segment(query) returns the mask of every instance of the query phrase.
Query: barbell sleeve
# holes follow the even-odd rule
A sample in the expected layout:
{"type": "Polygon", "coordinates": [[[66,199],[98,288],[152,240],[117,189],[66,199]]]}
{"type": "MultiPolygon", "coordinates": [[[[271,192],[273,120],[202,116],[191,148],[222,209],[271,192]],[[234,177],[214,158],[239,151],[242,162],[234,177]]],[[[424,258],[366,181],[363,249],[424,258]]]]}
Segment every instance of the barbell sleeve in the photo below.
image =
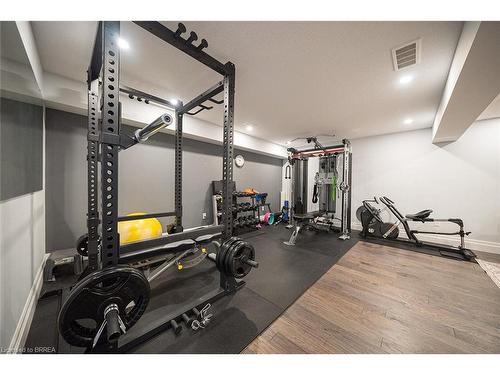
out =
{"type": "Polygon", "coordinates": [[[117,304],[110,304],[106,309],[104,314],[106,322],[107,338],[108,342],[114,342],[120,337],[121,333],[119,319],[119,312],[117,304]]]}
{"type": "Polygon", "coordinates": [[[253,260],[247,258],[243,258],[242,261],[244,263],[254,268],[258,268],[259,267],[259,263],[253,260]]]}
{"type": "Polygon", "coordinates": [[[147,140],[150,136],[156,133],[162,129],[172,124],[173,124],[173,117],[169,114],[163,114],[151,123],[142,128],[135,131],[134,135],[136,142],[143,142],[147,140]]]}

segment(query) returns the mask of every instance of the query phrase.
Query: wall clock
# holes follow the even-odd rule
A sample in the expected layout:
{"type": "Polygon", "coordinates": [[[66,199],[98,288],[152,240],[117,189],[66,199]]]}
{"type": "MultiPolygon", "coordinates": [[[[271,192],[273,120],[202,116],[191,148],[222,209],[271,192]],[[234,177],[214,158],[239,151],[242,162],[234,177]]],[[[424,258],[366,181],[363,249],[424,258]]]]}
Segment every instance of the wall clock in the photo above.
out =
{"type": "Polygon", "coordinates": [[[240,168],[244,166],[245,161],[244,157],[240,154],[241,155],[237,155],[234,160],[235,160],[235,165],[240,168]]]}

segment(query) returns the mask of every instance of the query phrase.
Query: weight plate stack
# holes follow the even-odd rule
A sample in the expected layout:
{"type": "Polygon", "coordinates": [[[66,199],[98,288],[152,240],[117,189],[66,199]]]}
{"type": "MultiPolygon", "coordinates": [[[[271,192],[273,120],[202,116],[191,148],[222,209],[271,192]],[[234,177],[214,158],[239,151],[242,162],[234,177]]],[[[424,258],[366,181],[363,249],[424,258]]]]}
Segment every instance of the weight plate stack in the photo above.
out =
{"type": "Polygon", "coordinates": [[[255,260],[255,251],[252,245],[240,238],[233,237],[223,243],[216,258],[216,263],[218,270],[228,276],[236,278],[243,278],[254,268],[258,267],[258,264],[255,260]]]}

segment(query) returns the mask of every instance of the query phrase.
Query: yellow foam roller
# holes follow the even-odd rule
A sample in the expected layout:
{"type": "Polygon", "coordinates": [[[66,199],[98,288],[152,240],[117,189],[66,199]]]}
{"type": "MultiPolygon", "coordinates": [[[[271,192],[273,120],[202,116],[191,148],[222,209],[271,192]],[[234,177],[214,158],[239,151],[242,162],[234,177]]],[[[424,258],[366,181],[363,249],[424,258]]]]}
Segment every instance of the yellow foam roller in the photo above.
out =
{"type": "MultiPolygon", "coordinates": [[[[128,221],[118,222],[118,231],[120,235],[120,245],[122,245],[133,242],[150,239],[157,238],[161,236],[163,231],[161,224],[159,220],[155,218],[149,218],[145,219],[141,219],[128,221]]],[[[141,212],[137,212],[126,215],[129,216],[145,215],[146,214],[141,212]]]]}

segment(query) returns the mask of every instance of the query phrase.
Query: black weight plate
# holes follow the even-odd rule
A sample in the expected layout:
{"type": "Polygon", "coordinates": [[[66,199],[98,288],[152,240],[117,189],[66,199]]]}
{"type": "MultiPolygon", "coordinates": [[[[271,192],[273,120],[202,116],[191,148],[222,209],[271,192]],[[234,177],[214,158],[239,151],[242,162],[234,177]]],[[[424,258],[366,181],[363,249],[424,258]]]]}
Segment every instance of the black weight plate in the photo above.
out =
{"type": "Polygon", "coordinates": [[[94,338],[104,319],[104,311],[112,302],[118,306],[120,316],[127,330],[137,322],[144,312],[149,301],[150,289],[147,279],[139,270],[126,266],[117,266],[94,272],[85,277],[74,286],[62,307],[58,317],[58,323],[59,331],[63,338],[71,345],[82,347],[91,347],[94,338]]]}
{"type": "Polygon", "coordinates": [[[227,241],[223,243],[222,243],[219,248],[216,255],[216,266],[219,271],[221,270],[220,265],[220,260],[221,262],[223,251],[224,253],[225,246],[227,246],[227,241]]]}
{"type": "Polygon", "coordinates": [[[234,252],[245,244],[243,240],[239,239],[239,241],[235,242],[228,250],[226,253],[225,257],[224,266],[225,274],[229,276],[234,276],[231,267],[232,261],[233,263],[234,252]]]}
{"type": "Polygon", "coordinates": [[[80,236],[76,242],[76,249],[79,255],[80,254],[82,256],[88,256],[88,234],[83,234],[85,235],[80,236]]]}
{"type": "Polygon", "coordinates": [[[219,271],[225,273],[224,264],[225,255],[228,249],[235,241],[239,240],[239,238],[237,237],[231,237],[231,238],[224,242],[221,247],[219,253],[217,254],[216,261],[217,267],[219,271]]]}
{"type": "Polygon", "coordinates": [[[224,243],[221,248],[221,250],[217,259],[219,260],[218,267],[219,271],[225,273],[225,268],[224,264],[226,255],[228,250],[235,242],[239,240],[239,238],[237,237],[232,237],[224,243]]]}
{"type": "Polygon", "coordinates": [[[247,242],[243,241],[238,246],[234,246],[231,250],[226,257],[228,258],[228,270],[231,275],[236,278],[243,278],[251,271],[252,267],[241,260],[244,258],[251,260],[255,260],[255,251],[252,245],[247,242]]]}
{"type": "Polygon", "coordinates": [[[227,241],[222,243],[216,255],[216,265],[218,270],[221,271],[221,261],[223,257],[223,254],[228,245],[232,238],[231,238],[227,241]]]}
{"type": "Polygon", "coordinates": [[[231,246],[229,247],[225,253],[223,266],[224,268],[224,273],[229,276],[233,276],[230,268],[232,260],[232,254],[236,248],[242,246],[243,242],[239,237],[238,240],[233,242],[231,246]]]}

